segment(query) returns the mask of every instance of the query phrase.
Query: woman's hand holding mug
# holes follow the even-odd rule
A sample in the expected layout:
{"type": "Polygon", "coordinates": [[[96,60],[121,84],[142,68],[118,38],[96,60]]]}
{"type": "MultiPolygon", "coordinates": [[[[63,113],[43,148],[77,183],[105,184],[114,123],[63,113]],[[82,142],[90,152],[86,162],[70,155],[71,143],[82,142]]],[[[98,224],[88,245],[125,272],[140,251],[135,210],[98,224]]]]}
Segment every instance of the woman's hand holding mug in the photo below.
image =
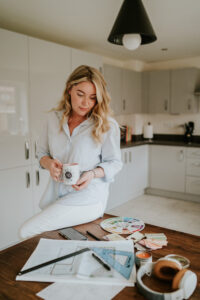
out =
{"type": "Polygon", "coordinates": [[[55,159],[51,159],[51,161],[49,163],[49,169],[48,167],[51,177],[56,181],[60,181],[61,183],[62,179],[61,181],[62,168],[62,164],[59,160],[55,159]]]}

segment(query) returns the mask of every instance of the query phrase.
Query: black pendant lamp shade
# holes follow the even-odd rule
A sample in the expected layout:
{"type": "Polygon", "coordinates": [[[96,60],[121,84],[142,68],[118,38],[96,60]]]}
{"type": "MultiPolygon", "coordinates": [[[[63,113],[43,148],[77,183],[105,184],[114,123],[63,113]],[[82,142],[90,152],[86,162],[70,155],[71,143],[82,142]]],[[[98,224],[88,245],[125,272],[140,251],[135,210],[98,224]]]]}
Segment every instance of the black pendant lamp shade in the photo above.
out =
{"type": "Polygon", "coordinates": [[[108,41],[114,44],[123,45],[122,39],[125,34],[141,34],[141,44],[146,44],[154,42],[157,38],[141,0],[124,0],[124,1],[119,12],[112,29],[108,38],[108,41]]]}

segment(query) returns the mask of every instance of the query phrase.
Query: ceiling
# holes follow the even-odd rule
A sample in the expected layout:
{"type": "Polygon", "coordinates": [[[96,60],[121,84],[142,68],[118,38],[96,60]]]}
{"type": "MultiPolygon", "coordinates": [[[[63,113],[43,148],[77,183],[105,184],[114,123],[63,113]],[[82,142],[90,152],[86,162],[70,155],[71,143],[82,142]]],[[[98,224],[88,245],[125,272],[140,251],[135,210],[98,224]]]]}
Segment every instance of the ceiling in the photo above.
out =
{"type": "Polygon", "coordinates": [[[0,27],[21,33],[62,44],[100,54],[107,57],[123,61],[138,60],[149,62],[163,61],[184,58],[195,57],[200,55],[200,0],[142,0],[158,39],[157,41],[151,44],[144,45],[133,51],[126,50],[124,47],[111,44],[106,41],[121,6],[124,0],[20,0],[0,0],[0,27]],[[168,51],[162,51],[161,48],[168,48],[168,51]]]}

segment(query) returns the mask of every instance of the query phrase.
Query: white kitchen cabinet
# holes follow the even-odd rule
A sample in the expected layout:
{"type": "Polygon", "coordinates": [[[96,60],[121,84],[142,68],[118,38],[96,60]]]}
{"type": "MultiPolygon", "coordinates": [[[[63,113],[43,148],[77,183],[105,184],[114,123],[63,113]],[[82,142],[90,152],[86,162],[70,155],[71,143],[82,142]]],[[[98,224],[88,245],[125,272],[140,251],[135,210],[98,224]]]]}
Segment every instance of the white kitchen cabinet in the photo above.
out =
{"type": "Polygon", "coordinates": [[[1,136],[0,139],[0,170],[11,168],[15,168],[16,167],[29,165],[31,162],[31,144],[29,136],[21,136],[15,135],[17,136],[1,136]]]}
{"type": "Polygon", "coordinates": [[[96,54],[84,51],[77,49],[72,48],[72,71],[76,68],[81,65],[88,65],[97,69],[101,71],[102,71],[102,65],[103,67],[102,61],[102,57],[96,54]]]}
{"type": "Polygon", "coordinates": [[[149,72],[141,72],[141,94],[142,108],[142,112],[144,113],[148,113],[149,97],[149,72]]]}
{"type": "Polygon", "coordinates": [[[188,68],[186,69],[182,69],[172,70],[171,73],[171,112],[174,113],[194,113],[198,112],[198,106],[197,99],[194,95],[194,92],[196,88],[200,85],[200,73],[199,69],[192,68],[188,68]]]}
{"type": "Polygon", "coordinates": [[[148,186],[148,145],[143,145],[145,146],[141,146],[126,148],[121,150],[122,159],[123,163],[123,167],[121,171],[116,175],[115,180],[110,186],[110,193],[108,201],[107,210],[122,204],[144,193],[144,189],[148,186]]]}
{"type": "Polygon", "coordinates": [[[150,188],[160,189],[162,190],[178,192],[185,192],[185,166],[186,162],[185,153],[185,147],[177,147],[167,146],[151,145],[150,150],[150,188]]]}
{"type": "Polygon", "coordinates": [[[170,111],[169,102],[170,104],[170,71],[166,70],[164,71],[154,71],[148,72],[149,79],[148,80],[148,90],[149,94],[148,99],[148,112],[151,113],[169,113],[170,111]]]}
{"type": "Polygon", "coordinates": [[[141,87],[141,83],[142,77],[141,73],[109,65],[104,65],[104,73],[105,79],[108,85],[108,90],[111,96],[111,106],[113,110],[115,115],[123,114],[140,113],[142,112],[142,104],[141,87]]]}
{"type": "Polygon", "coordinates": [[[50,178],[49,171],[39,168],[39,166],[37,165],[33,165],[32,170],[32,176],[33,194],[33,213],[35,214],[39,212],[40,212],[39,203],[41,198],[45,191],[50,178]]]}
{"type": "Polygon", "coordinates": [[[22,165],[26,165],[30,164],[30,159],[29,130],[28,103],[28,39],[26,36],[8,31],[0,28],[0,41],[1,39],[0,48],[0,169],[10,168],[22,165]]]}
{"type": "Polygon", "coordinates": [[[123,106],[122,106],[124,115],[125,114],[136,113],[141,113],[142,111],[141,89],[141,74],[142,73],[124,69],[122,71],[122,98],[123,106]]]}
{"type": "Polygon", "coordinates": [[[127,201],[127,190],[126,186],[127,174],[127,165],[126,156],[127,151],[126,149],[122,149],[121,151],[121,155],[123,164],[122,170],[115,176],[114,182],[110,184],[110,191],[107,206],[107,210],[122,204],[127,201]]]}
{"type": "Polygon", "coordinates": [[[66,82],[68,77],[71,72],[71,49],[65,46],[33,38],[29,38],[29,50],[30,68],[29,72],[30,82],[30,108],[31,124],[32,146],[33,158],[32,162],[36,164],[36,157],[35,153],[36,147],[36,142],[43,126],[43,122],[46,117],[47,112],[58,104],[62,97],[66,82]]]}
{"type": "Polygon", "coordinates": [[[22,167],[4,170],[0,170],[0,189],[1,193],[0,210],[0,248],[8,246],[15,242],[19,241],[19,237],[18,233],[19,229],[23,222],[29,218],[33,215],[32,189],[31,170],[31,166],[27,167],[22,167]]]}
{"type": "Polygon", "coordinates": [[[186,174],[186,193],[197,195],[200,195],[200,149],[196,148],[188,148],[186,153],[187,157],[186,174]]]}
{"type": "Polygon", "coordinates": [[[122,69],[120,68],[109,65],[104,65],[104,75],[107,85],[109,93],[111,97],[111,107],[114,112],[114,114],[118,115],[118,114],[122,113],[122,107],[123,109],[122,102],[122,69]]]}
{"type": "Polygon", "coordinates": [[[130,177],[130,187],[129,200],[134,197],[133,196],[133,195],[137,195],[143,193],[144,189],[148,186],[148,163],[149,149],[148,145],[144,145],[142,146],[132,147],[131,150],[131,157],[129,154],[129,162],[130,160],[128,177],[130,177]]]}
{"type": "Polygon", "coordinates": [[[146,112],[151,113],[170,113],[174,114],[187,113],[194,113],[198,112],[198,101],[196,96],[195,98],[194,92],[200,85],[200,73],[199,69],[191,68],[185,69],[167,70],[144,72],[142,76],[142,100],[144,107],[143,112],[147,106],[146,112]]]}

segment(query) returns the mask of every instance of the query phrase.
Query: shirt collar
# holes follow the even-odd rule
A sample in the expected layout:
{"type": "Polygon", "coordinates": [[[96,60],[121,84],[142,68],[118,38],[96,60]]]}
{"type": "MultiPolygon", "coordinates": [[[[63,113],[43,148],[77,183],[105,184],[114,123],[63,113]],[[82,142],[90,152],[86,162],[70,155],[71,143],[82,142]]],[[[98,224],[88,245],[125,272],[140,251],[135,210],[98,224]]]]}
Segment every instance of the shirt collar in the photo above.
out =
{"type": "MultiPolygon", "coordinates": [[[[92,118],[90,116],[89,118],[85,120],[76,127],[80,127],[78,128],[83,127],[89,126],[93,124],[94,124],[94,122],[92,118]]],[[[65,123],[63,124],[63,128],[65,132],[67,135],[68,136],[70,137],[70,133],[68,125],[68,117],[67,115],[65,123]]],[[[64,110],[60,111],[55,111],[55,113],[59,121],[61,121],[64,111],[64,110]]]]}

